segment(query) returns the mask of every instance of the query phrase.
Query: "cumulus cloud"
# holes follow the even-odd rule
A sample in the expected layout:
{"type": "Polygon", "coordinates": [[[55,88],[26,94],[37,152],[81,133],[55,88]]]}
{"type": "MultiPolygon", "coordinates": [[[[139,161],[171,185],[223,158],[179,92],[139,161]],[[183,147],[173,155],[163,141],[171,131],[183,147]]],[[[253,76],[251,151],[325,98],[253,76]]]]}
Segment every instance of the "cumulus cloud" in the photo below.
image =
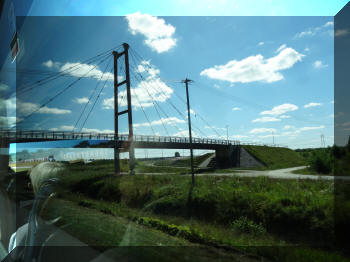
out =
{"type": "MultiPolygon", "coordinates": [[[[54,68],[63,74],[75,77],[79,77],[92,78],[101,81],[114,81],[114,75],[110,72],[102,72],[98,65],[94,64],[89,64],[78,62],[65,62],[67,63],[54,62],[51,60],[46,61],[42,64],[46,67],[50,68],[54,68]]],[[[120,82],[124,80],[124,77],[119,75],[118,77],[118,81],[120,82]]]]}
{"type": "Polygon", "coordinates": [[[243,110],[241,108],[237,107],[233,107],[232,110],[234,111],[238,111],[243,110]]]}
{"type": "Polygon", "coordinates": [[[309,103],[305,105],[304,104],[304,108],[307,108],[320,106],[323,104],[321,103],[311,102],[309,103]]]}
{"type": "MultiPolygon", "coordinates": [[[[91,133],[114,133],[114,130],[106,129],[98,129],[84,128],[80,131],[82,132],[91,133]]],[[[49,130],[54,131],[71,131],[75,128],[74,127],[73,125],[62,125],[62,126],[54,128],[50,128],[49,130]]]]}
{"type": "Polygon", "coordinates": [[[302,131],[317,130],[325,128],[325,127],[324,125],[320,125],[320,126],[305,127],[304,127],[297,129],[301,131],[302,131]]]}
{"type": "Polygon", "coordinates": [[[73,101],[79,104],[83,104],[88,102],[90,100],[86,97],[81,97],[83,98],[77,98],[73,101]]]}
{"type": "MultiPolygon", "coordinates": [[[[158,69],[151,65],[149,61],[143,61],[138,65],[137,70],[145,73],[145,77],[142,81],[138,82],[136,86],[131,86],[131,97],[133,105],[136,109],[142,106],[144,108],[153,106],[153,100],[157,102],[164,102],[170,98],[174,90],[159,78],[160,71],[158,69]]],[[[110,97],[112,98],[107,98],[102,101],[102,105],[104,109],[114,109],[114,97],[110,97]]],[[[126,94],[126,90],[118,92],[118,100],[119,106],[127,106],[126,94]]]]}
{"type": "Polygon", "coordinates": [[[144,42],[148,46],[153,50],[159,53],[165,52],[176,46],[177,39],[173,36],[176,28],[170,24],[166,24],[164,20],[157,17],[146,14],[142,14],[139,12],[134,13],[126,15],[126,19],[128,23],[128,27],[130,32],[134,35],[138,34],[138,33],[142,35],[146,38],[144,42]]]}
{"type": "Polygon", "coordinates": [[[277,53],[281,51],[287,47],[286,44],[284,44],[282,45],[278,48],[276,52],[277,52],[277,53]]]}
{"type": "Polygon", "coordinates": [[[232,135],[231,138],[237,140],[244,139],[245,138],[249,138],[249,136],[245,135],[232,135]]]}
{"type": "Polygon", "coordinates": [[[291,117],[292,116],[286,115],[280,115],[279,118],[283,119],[287,119],[291,117]]]}
{"type": "Polygon", "coordinates": [[[296,34],[294,38],[300,38],[314,36],[318,34],[324,33],[328,33],[331,36],[333,33],[333,25],[334,25],[333,21],[329,21],[324,24],[320,26],[316,27],[310,28],[306,30],[296,34]]]}
{"type": "Polygon", "coordinates": [[[323,63],[322,61],[318,60],[313,63],[313,67],[317,69],[328,67],[328,65],[323,63]]]}
{"type": "Polygon", "coordinates": [[[255,134],[266,133],[276,132],[276,129],[272,128],[255,128],[251,130],[250,131],[249,133],[251,134],[255,134]]]}
{"type": "Polygon", "coordinates": [[[16,110],[16,113],[22,115],[28,115],[34,112],[34,110],[36,114],[70,114],[71,110],[57,108],[45,106],[41,108],[39,104],[28,102],[24,102],[20,100],[15,98],[12,98],[5,101],[8,110],[16,110]]]}
{"type": "Polygon", "coordinates": [[[260,117],[262,118],[258,118],[251,121],[254,122],[264,122],[262,123],[267,122],[274,122],[281,121],[281,119],[274,117],[260,117]]]}
{"type": "Polygon", "coordinates": [[[160,125],[164,124],[165,125],[169,125],[173,126],[177,124],[181,124],[185,123],[185,121],[181,119],[179,119],[175,117],[170,117],[166,118],[162,118],[158,120],[151,121],[149,124],[148,122],[142,123],[134,123],[133,126],[136,127],[150,126],[150,125],[154,126],[156,125],[160,125]]]}
{"type": "Polygon", "coordinates": [[[258,45],[260,46],[264,45],[264,42],[259,42],[258,45]]]}
{"type": "Polygon", "coordinates": [[[15,126],[16,123],[22,120],[22,119],[17,117],[11,116],[0,116],[0,127],[3,128],[7,128],[15,126]]]}
{"type": "Polygon", "coordinates": [[[239,82],[243,83],[256,82],[265,82],[269,83],[279,81],[285,78],[280,72],[280,71],[288,69],[294,66],[294,64],[302,60],[304,56],[292,48],[285,47],[284,49],[280,50],[276,56],[266,59],[260,54],[248,57],[238,61],[233,59],[224,65],[216,65],[213,67],[203,70],[200,74],[202,76],[206,76],[213,79],[227,81],[232,83],[239,82]]]}
{"type": "Polygon", "coordinates": [[[49,61],[43,62],[43,66],[47,67],[48,68],[59,68],[60,64],[59,62],[54,62],[51,60],[47,60],[49,61]]]}
{"type": "Polygon", "coordinates": [[[291,104],[286,103],[281,105],[273,107],[272,110],[267,110],[260,113],[262,115],[271,115],[276,116],[284,114],[288,112],[294,111],[298,109],[298,106],[291,104]]]}
{"type": "MultiPolygon", "coordinates": [[[[173,134],[173,136],[180,137],[189,137],[189,134],[187,130],[182,130],[184,131],[180,131],[178,132],[173,134]]],[[[192,137],[199,137],[199,136],[196,132],[192,130],[192,137]]]]}

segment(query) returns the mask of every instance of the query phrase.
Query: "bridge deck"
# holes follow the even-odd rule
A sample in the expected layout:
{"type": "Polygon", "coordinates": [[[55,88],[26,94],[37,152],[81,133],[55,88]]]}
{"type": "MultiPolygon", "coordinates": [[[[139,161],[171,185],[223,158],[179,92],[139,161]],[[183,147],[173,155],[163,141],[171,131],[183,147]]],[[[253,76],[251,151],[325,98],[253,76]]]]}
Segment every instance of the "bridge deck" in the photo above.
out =
{"type": "MultiPolygon", "coordinates": [[[[115,133],[82,133],[58,131],[18,131],[0,130],[0,137],[7,138],[10,143],[42,142],[49,141],[72,140],[94,140],[93,147],[104,147],[109,148],[114,147],[115,133]],[[99,143],[95,144],[97,140],[99,143]]],[[[161,136],[156,136],[134,135],[133,139],[135,148],[157,148],[180,149],[189,149],[189,138],[185,137],[161,136]]],[[[193,149],[210,149],[214,150],[234,145],[240,145],[239,141],[202,138],[193,138],[192,141],[193,145],[193,149]]],[[[128,135],[118,135],[118,147],[122,148],[126,148],[130,145],[128,135]]]]}

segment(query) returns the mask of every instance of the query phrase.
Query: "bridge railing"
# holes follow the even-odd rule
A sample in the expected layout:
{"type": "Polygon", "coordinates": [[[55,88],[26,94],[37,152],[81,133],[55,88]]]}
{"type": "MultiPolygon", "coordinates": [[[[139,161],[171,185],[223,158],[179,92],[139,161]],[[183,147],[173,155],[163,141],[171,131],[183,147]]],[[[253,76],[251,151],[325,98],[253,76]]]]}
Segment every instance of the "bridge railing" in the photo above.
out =
{"type": "MultiPolygon", "coordinates": [[[[50,131],[28,130],[22,130],[18,131],[10,130],[0,130],[0,136],[9,138],[16,141],[21,140],[26,140],[30,141],[35,140],[115,140],[115,133],[92,133],[82,132],[56,131],[50,131]]],[[[189,137],[163,136],[134,135],[133,140],[137,142],[161,142],[165,143],[169,142],[174,143],[189,143],[189,137]]],[[[241,143],[236,140],[229,140],[213,139],[193,137],[192,141],[193,143],[202,144],[238,145],[241,143]]],[[[128,135],[123,134],[118,136],[118,141],[128,141],[129,139],[128,135]]]]}

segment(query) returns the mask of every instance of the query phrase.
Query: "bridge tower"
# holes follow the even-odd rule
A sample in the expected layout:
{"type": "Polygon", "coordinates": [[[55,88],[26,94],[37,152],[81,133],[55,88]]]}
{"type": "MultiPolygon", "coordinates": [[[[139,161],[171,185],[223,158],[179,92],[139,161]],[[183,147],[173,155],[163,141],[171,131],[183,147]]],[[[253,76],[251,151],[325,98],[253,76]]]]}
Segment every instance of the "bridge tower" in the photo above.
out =
{"type": "Polygon", "coordinates": [[[114,148],[114,154],[115,174],[120,176],[120,161],[119,152],[120,154],[118,135],[118,119],[120,115],[128,113],[128,123],[129,133],[128,140],[127,144],[129,153],[129,162],[130,174],[132,175],[134,174],[135,160],[135,154],[133,142],[133,131],[132,110],[131,97],[130,82],[129,63],[129,59],[128,52],[129,46],[127,43],[123,43],[124,51],[119,53],[115,51],[112,52],[114,59],[114,125],[115,129],[114,148]],[[125,84],[126,84],[127,102],[127,109],[123,111],[118,112],[118,87],[125,84]],[[118,83],[118,58],[124,55],[125,71],[125,78],[122,82],[118,83]]]}

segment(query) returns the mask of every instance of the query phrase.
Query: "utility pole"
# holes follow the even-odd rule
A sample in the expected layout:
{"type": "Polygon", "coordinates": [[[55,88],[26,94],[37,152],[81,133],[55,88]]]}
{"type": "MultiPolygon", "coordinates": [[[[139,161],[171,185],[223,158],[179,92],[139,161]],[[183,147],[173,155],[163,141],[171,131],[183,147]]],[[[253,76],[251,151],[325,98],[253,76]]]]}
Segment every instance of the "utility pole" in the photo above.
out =
{"type": "Polygon", "coordinates": [[[193,158],[192,138],[191,126],[190,109],[189,96],[188,87],[188,83],[190,82],[194,82],[191,80],[186,78],[186,79],[181,82],[185,83],[186,89],[187,102],[188,120],[189,133],[190,151],[191,172],[192,176],[192,186],[194,186],[195,180],[194,175],[193,158]]]}
{"type": "Polygon", "coordinates": [[[118,139],[119,139],[118,134],[118,119],[120,115],[127,113],[128,115],[128,120],[129,134],[128,138],[129,156],[129,164],[130,174],[132,175],[134,174],[135,160],[135,155],[133,141],[133,135],[132,112],[131,96],[130,85],[129,62],[128,50],[130,46],[126,43],[123,43],[124,51],[120,53],[113,51],[112,53],[114,57],[114,101],[115,127],[114,150],[114,154],[115,174],[120,176],[120,161],[118,139]],[[126,83],[127,101],[127,110],[122,111],[118,113],[118,87],[126,83]],[[125,72],[125,78],[122,82],[118,83],[118,58],[122,56],[124,54],[125,72]]]}

